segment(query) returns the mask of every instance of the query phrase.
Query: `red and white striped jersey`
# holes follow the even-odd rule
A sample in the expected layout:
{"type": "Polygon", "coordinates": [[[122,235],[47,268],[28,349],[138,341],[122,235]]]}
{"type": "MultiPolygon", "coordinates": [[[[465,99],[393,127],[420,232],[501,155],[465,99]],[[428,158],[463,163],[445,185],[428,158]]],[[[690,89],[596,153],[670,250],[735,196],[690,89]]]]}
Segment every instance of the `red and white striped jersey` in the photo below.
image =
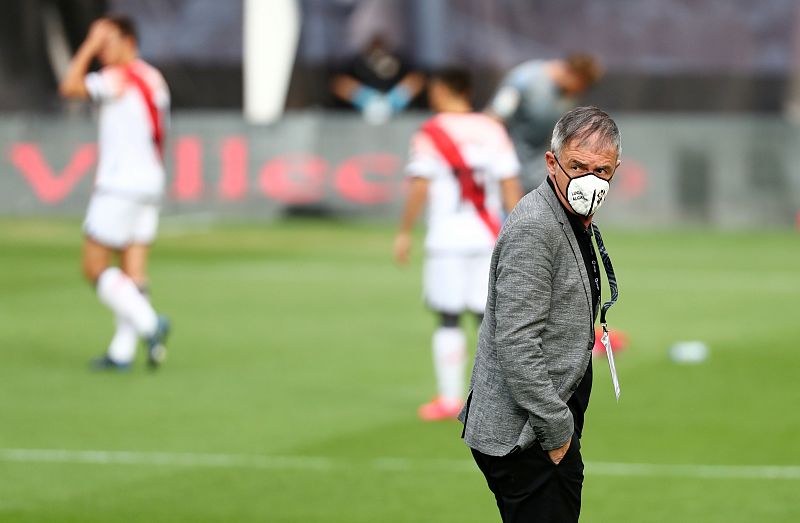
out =
{"type": "MultiPolygon", "coordinates": [[[[426,178],[430,180],[428,195],[426,249],[430,252],[470,252],[492,250],[495,238],[470,202],[464,201],[459,183],[449,164],[425,132],[420,131],[411,139],[410,156],[406,171],[408,176],[426,178]]],[[[520,166],[510,138],[502,125],[483,113],[440,113],[432,119],[453,141],[467,165],[472,168],[475,180],[485,190],[485,204],[487,211],[499,220],[503,211],[499,181],[519,175],[520,166]]]]}
{"type": "Polygon", "coordinates": [[[85,85],[92,100],[99,104],[99,159],[95,187],[105,191],[145,198],[159,198],[164,191],[165,179],[164,169],[161,155],[170,102],[170,95],[166,82],[158,70],[139,59],[125,65],[109,66],[85,76],[85,85]]]}

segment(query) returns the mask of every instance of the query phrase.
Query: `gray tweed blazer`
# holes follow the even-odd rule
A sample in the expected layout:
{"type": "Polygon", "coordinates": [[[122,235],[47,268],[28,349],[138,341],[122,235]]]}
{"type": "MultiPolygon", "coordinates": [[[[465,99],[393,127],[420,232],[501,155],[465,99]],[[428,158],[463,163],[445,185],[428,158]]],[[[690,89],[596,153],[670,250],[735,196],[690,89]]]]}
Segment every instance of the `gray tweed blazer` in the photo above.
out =
{"type": "Polygon", "coordinates": [[[545,181],[522,199],[511,213],[503,227],[493,252],[485,317],[481,326],[468,400],[459,417],[464,425],[464,438],[467,445],[487,455],[500,456],[508,454],[518,445],[523,451],[538,441],[545,450],[555,449],[566,443],[574,433],[573,419],[566,402],[577,388],[588,366],[594,341],[590,283],[578,244],[560,201],[545,181]]]}

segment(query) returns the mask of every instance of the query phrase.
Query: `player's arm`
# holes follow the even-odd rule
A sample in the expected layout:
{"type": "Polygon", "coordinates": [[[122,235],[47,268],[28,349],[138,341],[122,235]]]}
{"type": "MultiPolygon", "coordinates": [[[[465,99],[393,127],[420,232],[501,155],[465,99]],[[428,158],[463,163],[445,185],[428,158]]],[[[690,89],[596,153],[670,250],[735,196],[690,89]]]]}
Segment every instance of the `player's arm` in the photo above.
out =
{"type": "Polygon", "coordinates": [[[63,98],[76,98],[83,99],[88,98],[89,94],[85,84],[85,78],[89,70],[92,61],[101,49],[109,29],[108,23],[103,19],[99,19],[93,23],[88,34],[71,61],[66,74],[59,85],[59,92],[63,98]]]}
{"type": "Polygon", "coordinates": [[[518,110],[521,100],[521,94],[519,88],[513,85],[502,85],[492,99],[484,111],[484,113],[501,123],[505,123],[518,110]]]}
{"type": "Polygon", "coordinates": [[[500,181],[501,195],[504,208],[509,214],[523,196],[523,192],[518,176],[514,176],[512,177],[503,179],[500,181]]]}
{"type": "Polygon", "coordinates": [[[499,180],[501,200],[505,211],[510,214],[523,195],[523,191],[519,176],[521,167],[511,139],[507,132],[502,126],[496,125],[494,131],[496,161],[494,163],[493,175],[499,180]]]}
{"type": "Polygon", "coordinates": [[[397,84],[408,91],[410,99],[412,99],[420,93],[425,86],[425,76],[418,72],[412,72],[407,73],[397,84]]]}
{"type": "Polygon", "coordinates": [[[381,98],[382,94],[377,90],[367,86],[350,76],[345,74],[340,74],[333,78],[331,85],[331,90],[335,96],[351,104],[360,111],[364,111],[368,105],[381,98]]]}
{"type": "Polygon", "coordinates": [[[398,113],[405,109],[411,102],[421,91],[425,85],[425,78],[421,73],[415,72],[408,72],[386,95],[387,99],[394,113],[398,113]]]}
{"type": "Polygon", "coordinates": [[[358,81],[349,75],[343,74],[339,74],[332,79],[330,87],[334,95],[341,99],[349,102],[353,101],[358,90],[364,86],[358,81]]]}
{"type": "Polygon", "coordinates": [[[422,212],[426,202],[430,180],[426,178],[416,176],[410,178],[408,199],[407,198],[401,220],[400,226],[394,242],[394,253],[395,259],[399,264],[403,265],[408,262],[412,244],[412,230],[419,216],[422,212]]]}

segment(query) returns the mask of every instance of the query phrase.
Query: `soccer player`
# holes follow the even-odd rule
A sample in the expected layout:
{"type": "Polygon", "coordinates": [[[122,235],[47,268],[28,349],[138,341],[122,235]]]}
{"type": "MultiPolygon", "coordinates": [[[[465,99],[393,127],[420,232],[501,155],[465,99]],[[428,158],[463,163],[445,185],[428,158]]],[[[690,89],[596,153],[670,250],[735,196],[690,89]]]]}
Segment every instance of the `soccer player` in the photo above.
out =
{"type": "Polygon", "coordinates": [[[541,158],[548,149],[552,130],[561,115],[575,106],[576,99],[600,79],[602,72],[600,65],[591,55],[573,54],[562,60],[530,60],[511,69],[505,76],[485,111],[506,125],[523,166],[521,178],[526,190],[534,190],[546,176],[541,158]]]}
{"type": "Polygon", "coordinates": [[[165,179],[163,164],[164,126],[169,107],[170,97],[166,82],[157,70],[139,58],[137,37],[133,21],[124,16],[111,16],[94,21],[87,37],[73,58],[59,89],[64,98],[89,99],[99,105],[99,159],[94,192],[90,201],[84,225],[83,271],[86,278],[95,285],[98,297],[115,315],[116,331],[105,355],[91,362],[94,368],[100,370],[127,370],[133,361],[138,340],[143,338],[148,348],[148,363],[153,369],[161,364],[166,355],[165,342],[169,329],[168,319],[157,314],[148,300],[146,266],[150,244],[155,238],[159,215],[159,202],[164,189],[165,179]],[[95,57],[103,65],[99,72],[88,72],[95,57]],[[119,267],[111,265],[114,254],[119,255],[119,267]]]}
{"type": "Polygon", "coordinates": [[[470,102],[470,79],[467,72],[456,69],[448,69],[432,75],[428,90],[429,103],[437,115],[427,121],[412,139],[407,173],[410,178],[409,193],[394,246],[395,259],[401,264],[407,264],[412,243],[411,231],[426,202],[428,226],[425,243],[424,294],[427,304],[439,317],[439,326],[433,334],[433,356],[438,392],[434,400],[420,407],[418,414],[424,420],[455,418],[463,405],[466,365],[466,337],[459,325],[463,312],[472,312],[481,322],[486,302],[490,260],[499,229],[503,210],[510,212],[522,195],[517,175],[519,164],[509,137],[501,124],[484,114],[474,112],[470,102]]]}

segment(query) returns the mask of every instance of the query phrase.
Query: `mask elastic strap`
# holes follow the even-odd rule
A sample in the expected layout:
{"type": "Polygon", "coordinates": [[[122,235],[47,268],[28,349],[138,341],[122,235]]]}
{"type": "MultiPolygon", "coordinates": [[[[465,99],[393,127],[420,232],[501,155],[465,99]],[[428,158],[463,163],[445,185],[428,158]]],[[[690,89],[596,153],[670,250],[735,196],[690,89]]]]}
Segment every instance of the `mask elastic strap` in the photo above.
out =
{"type": "MultiPolygon", "coordinates": [[[[559,167],[564,173],[571,182],[571,178],[572,179],[566,171],[561,165],[555,153],[553,153],[554,158],[556,162],[559,167]]],[[[556,187],[557,190],[558,188],[558,184],[557,180],[553,179],[554,183],[556,187]]],[[[568,199],[568,195],[566,193],[562,193],[565,199],[568,199]]]]}

